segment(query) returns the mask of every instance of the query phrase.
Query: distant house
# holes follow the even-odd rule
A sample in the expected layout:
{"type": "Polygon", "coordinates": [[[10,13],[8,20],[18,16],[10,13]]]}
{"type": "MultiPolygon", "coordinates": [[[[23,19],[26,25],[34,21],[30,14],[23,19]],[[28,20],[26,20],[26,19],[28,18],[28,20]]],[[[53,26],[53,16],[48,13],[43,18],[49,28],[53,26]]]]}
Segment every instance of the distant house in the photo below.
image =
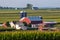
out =
{"type": "Polygon", "coordinates": [[[37,7],[33,7],[33,10],[39,10],[39,8],[37,7]]]}

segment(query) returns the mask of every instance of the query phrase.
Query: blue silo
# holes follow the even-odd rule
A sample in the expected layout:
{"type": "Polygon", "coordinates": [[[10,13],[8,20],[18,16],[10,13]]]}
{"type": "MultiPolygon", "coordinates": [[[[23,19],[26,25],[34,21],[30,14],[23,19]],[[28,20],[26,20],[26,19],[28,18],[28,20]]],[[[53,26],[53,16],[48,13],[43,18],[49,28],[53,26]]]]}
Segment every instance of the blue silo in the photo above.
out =
{"type": "Polygon", "coordinates": [[[23,11],[21,11],[20,14],[20,18],[27,17],[27,12],[23,11]]]}

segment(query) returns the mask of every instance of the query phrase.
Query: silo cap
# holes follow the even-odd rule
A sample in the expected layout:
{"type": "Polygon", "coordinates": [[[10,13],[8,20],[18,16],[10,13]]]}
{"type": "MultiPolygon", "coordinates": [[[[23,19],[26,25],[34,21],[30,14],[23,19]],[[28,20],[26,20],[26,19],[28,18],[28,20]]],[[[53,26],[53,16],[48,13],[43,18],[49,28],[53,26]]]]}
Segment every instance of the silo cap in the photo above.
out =
{"type": "Polygon", "coordinates": [[[25,11],[20,11],[20,13],[27,12],[25,11]]]}
{"type": "Polygon", "coordinates": [[[20,13],[23,13],[23,11],[20,11],[20,13]]]}

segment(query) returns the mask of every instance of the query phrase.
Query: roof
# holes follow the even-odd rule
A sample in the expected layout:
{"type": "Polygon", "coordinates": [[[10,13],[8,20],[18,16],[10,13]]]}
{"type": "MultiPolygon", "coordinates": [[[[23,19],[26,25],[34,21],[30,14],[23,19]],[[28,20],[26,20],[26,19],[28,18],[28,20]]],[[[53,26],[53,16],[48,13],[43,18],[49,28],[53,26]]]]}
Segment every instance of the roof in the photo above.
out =
{"type": "Polygon", "coordinates": [[[42,17],[40,16],[28,16],[28,18],[32,21],[42,21],[42,17]]]}
{"type": "Polygon", "coordinates": [[[22,22],[26,22],[27,24],[31,23],[30,19],[26,17],[21,18],[19,21],[22,22]]]}

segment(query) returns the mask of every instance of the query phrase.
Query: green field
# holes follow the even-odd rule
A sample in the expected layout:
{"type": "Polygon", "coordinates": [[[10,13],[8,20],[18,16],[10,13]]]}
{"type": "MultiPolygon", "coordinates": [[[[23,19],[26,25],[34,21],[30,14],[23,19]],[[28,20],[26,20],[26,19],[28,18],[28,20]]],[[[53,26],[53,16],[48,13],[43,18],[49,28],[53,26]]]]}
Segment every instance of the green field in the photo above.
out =
{"type": "MultiPolygon", "coordinates": [[[[42,32],[37,30],[33,30],[29,31],[31,30],[23,31],[22,30],[16,31],[9,31],[8,33],[7,28],[6,31],[2,32],[0,32],[0,40],[40,40],[38,39],[43,40],[60,40],[60,32],[58,31],[44,31],[42,32]]],[[[51,10],[25,10],[28,14],[28,16],[42,16],[43,17],[43,21],[53,21],[60,22],[60,10],[56,10],[58,11],[54,10],[53,11],[51,10]]],[[[8,21],[18,21],[20,18],[20,14],[18,13],[22,10],[0,10],[0,23],[2,23],[8,21]]],[[[2,28],[0,26],[0,31],[2,28]]],[[[5,29],[6,28],[3,29],[4,31],[5,29]]],[[[60,28],[60,25],[58,25],[59,26],[60,28]]],[[[10,27],[9,29],[11,30],[10,27]]]]}
{"type": "MultiPolygon", "coordinates": [[[[25,10],[28,14],[28,16],[42,16],[44,21],[53,21],[60,22],[60,10],[55,11],[47,10],[25,10]]],[[[22,10],[0,10],[0,22],[10,21],[17,20],[17,22],[20,18],[20,14],[18,13],[22,10]]]]}
{"type": "Polygon", "coordinates": [[[9,31],[4,32],[0,32],[0,40],[60,40],[60,32],[58,31],[43,31],[43,32],[36,30],[38,31],[34,30],[35,31],[31,30],[32,31],[27,30],[29,31],[13,31],[7,32],[9,31]]]}

